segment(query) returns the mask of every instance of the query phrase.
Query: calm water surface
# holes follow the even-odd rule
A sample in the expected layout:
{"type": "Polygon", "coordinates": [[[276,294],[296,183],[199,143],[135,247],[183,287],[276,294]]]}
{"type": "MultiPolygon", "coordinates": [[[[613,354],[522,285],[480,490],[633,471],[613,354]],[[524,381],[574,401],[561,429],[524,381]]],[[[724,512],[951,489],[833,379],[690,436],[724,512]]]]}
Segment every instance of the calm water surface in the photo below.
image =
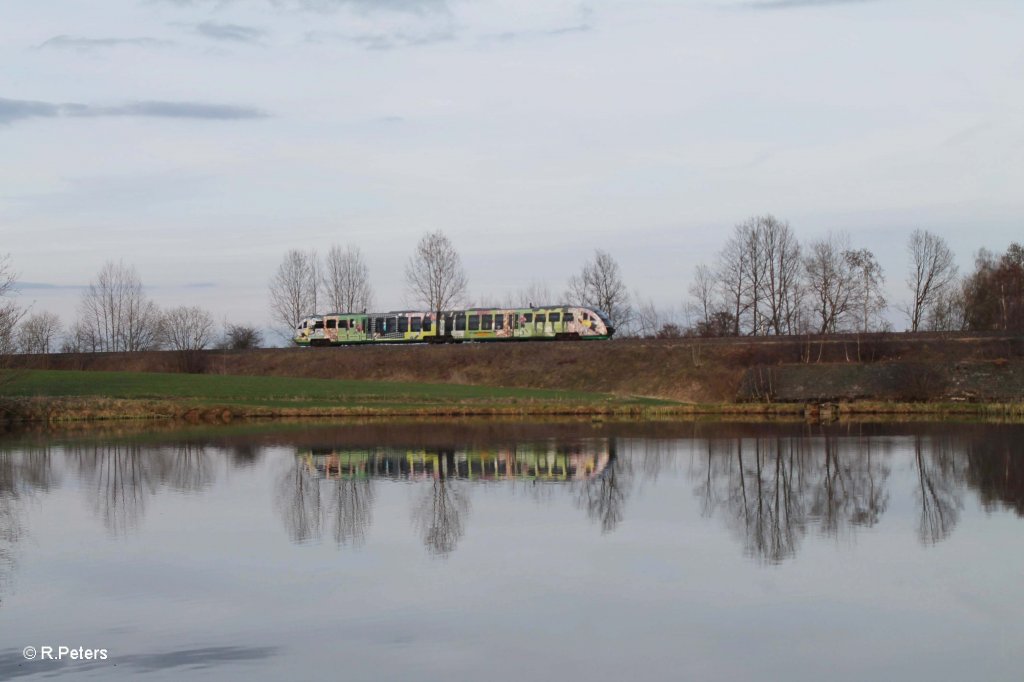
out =
{"type": "Polygon", "coordinates": [[[276,680],[1021,680],[1024,663],[1024,426],[916,424],[818,426],[690,423],[624,424],[487,422],[446,425],[381,423],[213,429],[127,435],[110,432],[83,436],[16,434],[0,439],[0,679],[38,678],[276,680]],[[107,649],[106,661],[26,661],[24,646],[107,649]]]}

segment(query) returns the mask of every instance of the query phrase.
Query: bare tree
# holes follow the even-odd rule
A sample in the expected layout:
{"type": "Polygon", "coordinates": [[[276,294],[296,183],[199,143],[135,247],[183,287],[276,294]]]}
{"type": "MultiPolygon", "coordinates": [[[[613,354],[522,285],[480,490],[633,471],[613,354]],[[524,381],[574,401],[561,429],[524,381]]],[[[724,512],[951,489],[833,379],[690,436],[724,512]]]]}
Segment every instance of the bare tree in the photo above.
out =
{"type": "Polygon", "coordinates": [[[166,340],[171,349],[179,351],[198,351],[206,348],[212,343],[215,324],[213,319],[209,312],[197,306],[180,306],[169,310],[164,314],[163,327],[166,340]]]}
{"type": "Polygon", "coordinates": [[[218,344],[219,348],[235,350],[247,350],[259,348],[263,344],[263,339],[262,335],[258,329],[250,325],[234,324],[229,324],[225,328],[224,335],[218,344]]]}
{"type": "Polygon", "coordinates": [[[291,338],[303,317],[316,314],[317,290],[315,252],[306,253],[298,250],[290,250],[285,256],[269,285],[269,289],[272,315],[274,322],[280,325],[279,333],[286,338],[291,338]]]}
{"type": "Polygon", "coordinates": [[[703,323],[704,327],[709,327],[711,319],[716,307],[715,303],[719,282],[712,269],[701,263],[695,270],[693,280],[689,286],[688,291],[695,301],[695,306],[700,318],[696,324],[703,323]]]}
{"type": "Polygon", "coordinates": [[[526,288],[520,289],[510,296],[506,297],[506,304],[510,307],[526,307],[550,305],[555,302],[549,286],[546,281],[532,280],[526,288]]]}
{"type": "Polygon", "coordinates": [[[449,309],[463,299],[467,293],[468,283],[460,258],[451,242],[443,232],[437,231],[423,235],[404,269],[408,292],[412,298],[426,305],[429,310],[438,311],[449,309]]]}
{"type": "Polygon", "coordinates": [[[80,319],[74,322],[65,335],[61,347],[61,353],[67,353],[96,352],[101,350],[101,345],[92,328],[80,319]]]}
{"type": "Polygon", "coordinates": [[[790,334],[794,332],[799,312],[802,291],[801,286],[802,263],[800,245],[788,223],[780,221],[770,214],[755,219],[755,233],[760,246],[755,252],[763,258],[763,274],[760,279],[761,293],[758,298],[764,302],[765,310],[761,317],[764,321],[766,329],[776,334],[790,334]]]}
{"type": "Polygon", "coordinates": [[[907,283],[913,292],[913,300],[905,309],[911,324],[911,331],[918,331],[931,308],[948,293],[948,289],[955,283],[958,269],[954,262],[953,253],[942,238],[927,231],[918,229],[912,233],[907,248],[912,260],[907,283]]]}
{"type": "Polygon", "coordinates": [[[621,277],[618,264],[610,254],[602,250],[597,249],[593,260],[586,262],[581,272],[571,277],[568,284],[568,296],[571,303],[596,308],[607,314],[619,328],[631,323],[632,311],[629,304],[629,293],[621,277]]]}
{"type": "Polygon", "coordinates": [[[761,235],[760,218],[754,217],[736,227],[736,234],[740,241],[740,248],[744,254],[747,265],[746,275],[747,279],[745,290],[747,301],[746,307],[750,314],[750,334],[755,335],[767,333],[767,326],[762,309],[762,298],[764,294],[764,281],[766,272],[765,246],[761,235]]]}
{"type": "Polygon", "coordinates": [[[372,306],[372,291],[369,281],[368,268],[358,247],[350,244],[344,249],[334,244],[327,253],[322,274],[322,281],[328,305],[333,312],[359,312],[372,306]]]}
{"type": "Polygon", "coordinates": [[[136,269],[121,262],[108,261],[83,293],[80,303],[80,325],[84,337],[91,338],[95,349],[103,351],[130,351],[151,350],[159,347],[161,315],[155,303],[148,299],[136,269]]]}
{"type": "Polygon", "coordinates": [[[662,314],[657,308],[652,298],[643,299],[640,293],[636,291],[635,296],[636,303],[635,306],[635,325],[637,334],[642,337],[649,338],[655,337],[664,324],[662,314]]]}
{"type": "Polygon", "coordinates": [[[56,314],[46,311],[33,314],[24,320],[18,330],[17,338],[19,349],[24,353],[38,353],[47,354],[56,350],[57,340],[61,333],[62,328],[60,319],[56,314]]]}
{"type": "Polygon", "coordinates": [[[968,282],[962,282],[958,285],[953,285],[945,288],[928,309],[924,325],[928,331],[962,331],[969,328],[967,296],[968,282]]]}
{"type": "Polygon", "coordinates": [[[850,312],[857,318],[855,322],[858,329],[865,333],[882,325],[881,315],[888,306],[882,289],[885,280],[883,271],[872,252],[868,249],[848,250],[845,257],[855,279],[850,312]]]}
{"type": "Polygon", "coordinates": [[[2,255],[0,259],[0,358],[14,352],[16,345],[15,330],[25,311],[14,301],[7,298],[16,292],[15,285],[16,274],[11,267],[8,255],[2,255]]]}
{"type": "Polygon", "coordinates": [[[719,255],[716,275],[723,297],[727,304],[732,324],[732,334],[738,336],[741,332],[741,321],[746,313],[749,305],[748,297],[750,265],[744,245],[744,226],[736,226],[733,234],[727,241],[719,255]]]}
{"type": "Polygon", "coordinates": [[[830,233],[826,238],[812,243],[804,260],[806,279],[814,315],[817,319],[818,333],[834,333],[841,327],[855,302],[853,289],[855,282],[854,273],[850,262],[846,255],[849,251],[848,246],[848,236],[844,233],[830,233]]]}

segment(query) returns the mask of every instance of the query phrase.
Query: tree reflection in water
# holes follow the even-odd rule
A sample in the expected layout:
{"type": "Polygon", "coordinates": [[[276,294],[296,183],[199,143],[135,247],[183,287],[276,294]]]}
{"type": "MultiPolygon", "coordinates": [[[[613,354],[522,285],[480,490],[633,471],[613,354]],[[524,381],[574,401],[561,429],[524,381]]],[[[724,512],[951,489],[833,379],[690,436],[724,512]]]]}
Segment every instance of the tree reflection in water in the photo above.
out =
{"type": "Polygon", "coordinates": [[[364,544],[367,530],[371,524],[374,499],[374,488],[370,479],[351,479],[338,481],[329,500],[327,512],[333,519],[334,537],[336,544],[359,546],[364,544]]]}
{"type": "Polygon", "coordinates": [[[362,545],[371,522],[374,497],[373,479],[420,481],[420,490],[411,510],[411,520],[429,553],[443,558],[453,552],[465,533],[466,519],[470,511],[469,480],[511,483],[514,492],[518,481],[528,481],[527,495],[540,502],[551,498],[538,491],[566,484],[576,489],[578,502],[606,533],[620,522],[631,476],[629,466],[622,475],[612,463],[615,453],[604,438],[592,443],[532,443],[505,445],[484,449],[376,447],[366,448],[345,448],[317,447],[297,452],[294,463],[277,481],[277,504],[291,539],[298,542],[319,539],[323,526],[332,524],[337,545],[362,545]]]}
{"type": "Polygon", "coordinates": [[[333,461],[326,464],[317,461],[313,454],[296,457],[293,464],[280,477],[277,488],[277,504],[290,539],[296,543],[320,539],[324,525],[330,523],[336,544],[360,546],[364,543],[367,530],[371,522],[374,491],[372,482],[363,468],[365,457],[349,457],[340,459],[335,455],[333,461]]]}
{"type": "Polygon", "coordinates": [[[143,516],[148,499],[161,485],[185,492],[195,492],[207,489],[215,482],[215,473],[211,459],[203,446],[186,442],[172,446],[154,447],[132,444],[77,446],[69,448],[68,456],[77,468],[80,477],[92,490],[91,499],[94,510],[102,519],[107,529],[114,534],[124,534],[137,527],[143,516]]]}
{"type": "Polygon", "coordinates": [[[464,519],[468,514],[470,505],[468,496],[455,477],[458,471],[454,459],[454,451],[437,452],[437,464],[434,469],[431,487],[422,494],[414,509],[413,519],[422,536],[423,543],[432,554],[443,557],[450,554],[464,534],[464,519]]]}
{"type": "MultiPolygon", "coordinates": [[[[18,451],[0,450],[0,588],[5,587],[14,568],[16,544],[23,538],[25,532],[22,517],[24,503],[38,493],[47,491],[59,485],[59,479],[54,471],[51,448],[45,447],[18,451]]],[[[3,597],[0,591],[0,605],[4,604],[3,597]]]]}
{"type": "Polygon", "coordinates": [[[857,526],[871,526],[878,522],[888,503],[886,483],[890,473],[889,462],[872,452],[869,439],[839,439],[827,436],[823,438],[790,437],[708,440],[698,464],[690,475],[700,482],[695,490],[704,515],[710,516],[721,509],[726,515],[728,525],[743,539],[745,553],[770,563],[777,563],[794,556],[807,530],[816,524],[824,535],[837,536],[857,526]]]}
{"type": "Polygon", "coordinates": [[[293,542],[303,542],[320,539],[322,511],[319,479],[309,475],[301,461],[297,460],[293,466],[288,467],[279,479],[277,489],[277,506],[282,516],[287,533],[293,542]]]}
{"type": "Polygon", "coordinates": [[[915,492],[919,507],[918,536],[924,544],[934,544],[946,538],[957,524],[963,505],[960,492],[963,484],[963,457],[962,448],[956,448],[948,438],[926,440],[917,435],[914,439],[914,459],[919,487],[915,492]]]}
{"type": "Polygon", "coordinates": [[[585,510],[587,516],[600,526],[603,535],[614,531],[624,518],[626,502],[632,487],[634,473],[631,459],[617,458],[615,452],[615,448],[612,444],[609,448],[608,465],[597,475],[580,482],[577,497],[577,506],[585,510]]]}
{"type": "MultiPolygon", "coordinates": [[[[1024,516],[1024,429],[1014,425],[886,425],[813,428],[791,425],[757,426],[716,426],[602,427],[601,435],[579,434],[543,439],[534,432],[528,440],[468,430],[427,434],[429,447],[357,446],[371,439],[357,431],[339,434],[349,442],[337,447],[296,446],[297,457],[273,482],[277,509],[290,539],[300,543],[330,536],[339,547],[365,544],[381,479],[419,481],[410,515],[417,533],[430,554],[444,558],[457,549],[468,525],[472,487],[478,481],[500,482],[513,495],[524,495],[540,505],[570,499],[605,535],[616,531],[627,514],[629,501],[666,473],[689,475],[703,516],[718,516],[740,540],[746,553],[770,564],[795,556],[808,532],[830,537],[855,536],[860,528],[877,525],[889,506],[892,464],[898,460],[902,484],[894,492],[907,496],[920,542],[931,546],[952,534],[963,515],[965,489],[975,488],[985,510],[1009,509],[1024,516]],[[686,449],[694,454],[688,461],[679,455],[686,449]],[[446,446],[448,440],[472,445],[446,446]]],[[[24,501],[57,485],[59,472],[78,476],[91,506],[110,533],[123,534],[139,525],[152,495],[162,490],[204,491],[217,484],[219,468],[251,468],[262,459],[266,440],[234,436],[199,444],[194,440],[159,444],[78,442],[55,450],[25,446],[0,451],[0,582],[10,570],[18,541],[24,534],[24,501]]],[[[372,442],[390,442],[374,430],[372,442]]]]}

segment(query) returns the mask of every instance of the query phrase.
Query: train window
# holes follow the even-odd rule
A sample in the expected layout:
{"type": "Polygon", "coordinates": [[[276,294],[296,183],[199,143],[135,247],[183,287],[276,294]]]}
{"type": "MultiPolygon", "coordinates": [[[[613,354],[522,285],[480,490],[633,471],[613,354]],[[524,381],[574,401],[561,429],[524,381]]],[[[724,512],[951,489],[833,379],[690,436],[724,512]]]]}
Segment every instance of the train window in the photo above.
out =
{"type": "Polygon", "coordinates": [[[352,326],[352,320],[339,320],[338,325],[338,329],[350,329],[352,326]]]}
{"type": "Polygon", "coordinates": [[[493,315],[481,315],[481,329],[488,330],[493,329],[493,315]]]}
{"type": "Polygon", "coordinates": [[[455,316],[455,331],[464,331],[466,328],[466,317],[464,313],[460,313],[455,316]]]}
{"type": "Polygon", "coordinates": [[[526,313],[522,315],[524,323],[529,323],[533,321],[533,314],[531,313],[526,313]]]}
{"type": "Polygon", "coordinates": [[[536,323],[537,324],[543,326],[546,322],[546,318],[545,314],[537,314],[535,319],[536,323]]]}
{"type": "Polygon", "coordinates": [[[386,332],[390,334],[397,332],[398,322],[398,317],[390,317],[386,319],[386,332]]]}
{"type": "Polygon", "coordinates": [[[551,313],[549,316],[549,320],[554,323],[555,322],[559,322],[561,319],[561,314],[556,312],[557,313],[551,313]]]}
{"type": "Polygon", "coordinates": [[[374,333],[379,334],[384,333],[385,318],[379,317],[373,319],[373,327],[374,333]]]}
{"type": "Polygon", "coordinates": [[[398,318],[397,323],[397,332],[404,333],[409,331],[409,319],[403,316],[398,318]]]}
{"type": "Polygon", "coordinates": [[[429,315],[423,318],[422,330],[425,332],[429,332],[432,331],[432,319],[429,315]]]}
{"type": "Polygon", "coordinates": [[[314,327],[316,329],[322,329],[324,328],[324,324],[322,320],[318,321],[316,321],[314,327]]]}
{"type": "Polygon", "coordinates": [[[480,316],[476,315],[469,315],[468,329],[472,331],[480,329],[480,316]]]}
{"type": "Polygon", "coordinates": [[[500,315],[495,315],[494,320],[494,327],[496,330],[500,330],[504,328],[505,320],[505,315],[499,314],[500,315]]]}
{"type": "Polygon", "coordinates": [[[328,329],[332,329],[336,328],[336,320],[332,319],[330,319],[326,321],[326,328],[328,329]]]}
{"type": "Polygon", "coordinates": [[[410,318],[410,330],[414,332],[420,332],[422,329],[422,325],[423,319],[419,317],[410,318]]]}

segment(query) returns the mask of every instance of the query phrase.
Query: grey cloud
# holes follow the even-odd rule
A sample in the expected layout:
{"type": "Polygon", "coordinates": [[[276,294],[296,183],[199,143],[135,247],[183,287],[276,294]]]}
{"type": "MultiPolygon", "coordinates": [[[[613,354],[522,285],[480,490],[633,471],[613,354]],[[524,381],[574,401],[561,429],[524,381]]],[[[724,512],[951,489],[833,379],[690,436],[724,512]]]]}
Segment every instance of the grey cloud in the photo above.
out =
{"type": "Polygon", "coordinates": [[[192,26],[196,33],[210,39],[224,41],[250,43],[256,43],[267,34],[264,30],[235,24],[224,24],[209,22],[204,22],[192,26]]]}
{"type": "Polygon", "coordinates": [[[17,120],[27,118],[52,117],[60,115],[59,106],[42,102],[7,99],[0,98],[0,124],[7,123],[17,120]]]}
{"type": "Polygon", "coordinates": [[[132,38],[89,38],[78,36],[58,35],[40,44],[39,48],[73,49],[84,51],[95,49],[125,46],[146,47],[161,47],[174,45],[173,41],[164,40],[146,37],[132,38]]]}
{"type": "Polygon", "coordinates": [[[486,36],[485,39],[494,41],[507,42],[542,37],[550,37],[591,31],[592,27],[588,24],[577,24],[579,25],[568,26],[551,29],[543,30],[508,32],[486,36]]]}
{"type": "Polygon", "coordinates": [[[95,115],[102,116],[129,116],[229,120],[263,118],[268,115],[261,110],[250,107],[189,102],[143,101],[116,107],[100,108],[95,109],[95,115]]]}
{"type": "Polygon", "coordinates": [[[278,6],[299,8],[308,10],[325,11],[346,7],[369,11],[384,10],[419,13],[430,11],[444,11],[448,9],[447,0],[269,0],[273,5],[278,6]]]}
{"type": "Polygon", "coordinates": [[[67,285],[39,282],[23,282],[19,281],[14,284],[15,288],[21,291],[42,290],[76,290],[85,288],[85,285],[67,285]]]}
{"type": "Polygon", "coordinates": [[[580,12],[580,17],[578,22],[574,24],[545,29],[506,32],[485,36],[483,40],[506,42],[535,38],[551,37],[592,31],[593,25],[593,10],[585,6],[580,12]]]}
{"type": "Polygon", "coordinates": [[[387,50],[405,47],[411,47],[424,46],[444,42],[450,42],[456,38],[455,32],[450,30],[445,30],[421,34],[391,33],[355,34],[345,34],[326,32],[311,32],[306,34],[306,42],[321,43],[329,42],[348,43],[372,50],[387,50]]]}
{"type": "Polygon", "coordinates": [[[762,10],[785,9],[815,7],[823,7],[850,4],[861,4],[869,2],[874,2],[876,0],[754,0],[752,1],[743,3],[737,6],[745,9],[762,10]]]}
{"type": "MultiPolygon", "coordinates": [[[[267,3],[277,8],[325,12],[343,8],[350,8],[362,11],[393,11],[419,13],[442,11],[448,11],[448,0],[266,0],[267,3]]],[[[221,6],[229,4],[230,0],[159,0],[164,2],[181,6],[189,6],[212,5],[221,6]]]]}
{"type": "Polygon", "coordinates": [[[265,112],[251,107],[193,102],[140,101],[116,106],[97,106],[74,103],[54,103],[0,98],[0,124],[7,124],[20,120],[34,118],[75,117],[110,117],[119,116],[219,120],[235,120],[263,118],[269,115],[265,112]]]}

